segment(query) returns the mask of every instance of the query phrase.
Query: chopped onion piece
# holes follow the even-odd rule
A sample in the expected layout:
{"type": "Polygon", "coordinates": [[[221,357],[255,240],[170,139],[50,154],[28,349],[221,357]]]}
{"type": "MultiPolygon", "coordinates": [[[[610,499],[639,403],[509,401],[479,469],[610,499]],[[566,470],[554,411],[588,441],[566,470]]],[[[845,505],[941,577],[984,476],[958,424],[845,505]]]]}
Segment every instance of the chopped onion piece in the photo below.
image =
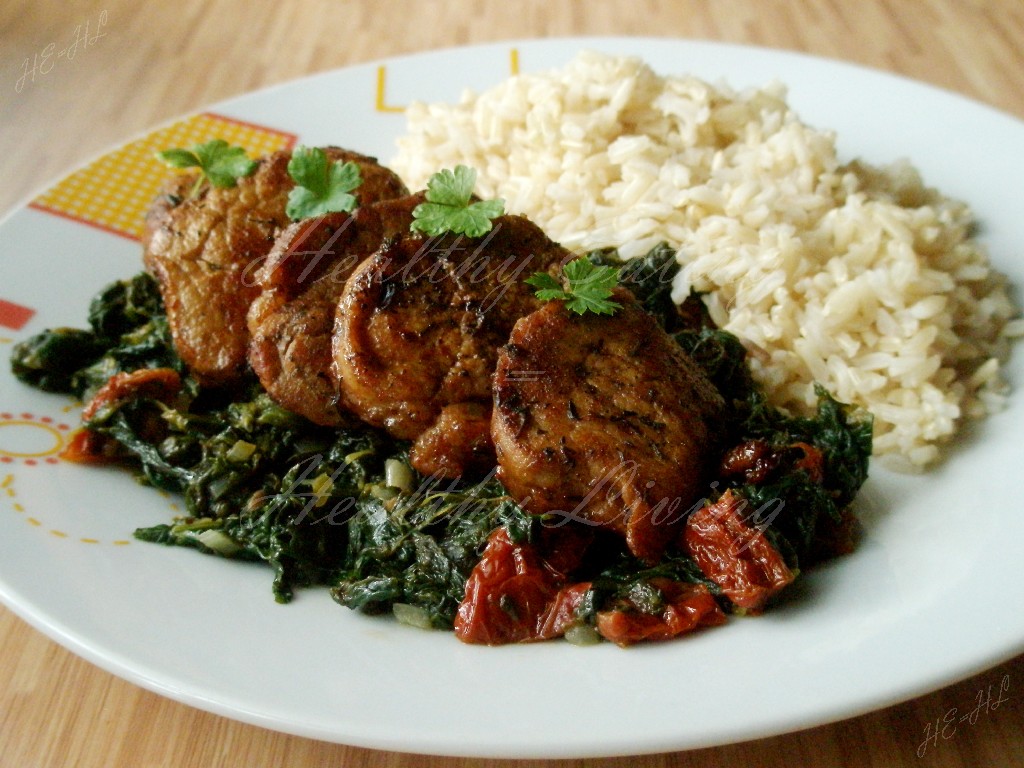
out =
{"type": "Polygon", "coordinates": [[[371,486],[370,487],[370,495],[382,501],[388,501],[395,498],[398,494],[397,489],[383,485],[376,484],[371,486]]]}
{"type": "Polygon", "coordinates": [[[575,625],[566,630],[564,637],[568,643],[578,646],[584,646],[597,644],[601,641],[601,637],[595,628],[586,623],[575,625]]]}
{"type": "Polygon", "coordinates": [[[429,615],[426,610],[420,607],[408,604],[396,603],[393,606],[393,612],[397,620],[403,624],[423,629],[431,629],[432,626],[429,615]]]}
{"type": "Polygon", "coordinates": [[[314,506],[318,508],[323,507],[334,490],[334,484],[333,477],[325,473],[321,473],[310,482],[311,489],[315,497],[314,506]]]}
{"type": "Polygon", "coordinates": [[[394,458],[385,460],[385,482],[387,486],[395,488],[406,493],[412,491],[413,476],[412,471],[408,465],[403,461],[394,458]]]}
{"type": "Polygon", "coordinates": [[[252,443],[242,440],[237,440],[231,448],[225,455],[227,460],[234,463],[240,463],[249,459],[256,450],[256,446],[252,443]]]}
{"type": "Polygon", "coordinates": [[[208,548],[226,556],[230,556],[238,552],[241,548],[232,538],[219,529],[209,529],[201,532],[196,537],[200,543],[208,548]]]}

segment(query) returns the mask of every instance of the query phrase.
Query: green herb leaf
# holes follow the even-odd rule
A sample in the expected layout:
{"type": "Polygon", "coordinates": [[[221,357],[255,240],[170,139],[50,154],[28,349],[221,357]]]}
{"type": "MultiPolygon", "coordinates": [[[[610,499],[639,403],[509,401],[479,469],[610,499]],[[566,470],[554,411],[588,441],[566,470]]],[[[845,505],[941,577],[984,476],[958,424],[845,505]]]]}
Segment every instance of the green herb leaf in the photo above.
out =
{"type": "Polygon", "coordinates": [[[297,185],[289,194],[286,213],[291,219],[295,220],[323,215],[327,213],[353,210],[357,204],[356,197],[350,193],[360,186],[362,181],[359,166],[353,162],[330,161],[321,148],[298,147],[293,153],[288,165],[288,172],[297,185]]]}
{"type": "Polygon", "coordinates": [[[618,272],[615,268],[607,266],[597,266],[584,257],[580,257],[565,265],[563,272],[569,287],[565,289],[548,273],[538,272],[526,279],[526,283],[538,289],[535,294],[540,300],[562,300],[567,302],[566,307],[576,313],[581,315],[588,311],[597,314],[612,315],[622,305],[609,299],[617,284],[618,272]]]}
{"type": "Polygon", "coordinates": [[[535,294],[539,299],[547,301],[563,299],[566,295],[560,283],[547,273],[543,272],[538,272],[526,279],[525,282],[537,288],[535,294]]]}
{"type": "Polygon", "coordinates": [[[197,167],[200,163],[198,156],[194,151],[180,148],[173,148],[156,153],[157,157],[170,167],[179,168],[197,167]]]}
{"type": "Polygon", "coordinates": [[[245,149],[239,146],[232,146],[222,139],[214,139],[202,144],[195,145],[191,149],[173,148],[156,153],[159,160],[174,168],[199,168],[200,176],[192,191],[192,196],[196,195],[204,180],[208,181],[212,186],[220,188],[230,188],[236,185],[238,179],[249,175],[257,168],[257,163],[248,157],[245,149]]]}
{"type": "Polygon", "coordinates": [[[434,174],[428,182],[426,199],[437,204],[452,206],[464,206],[468,204],[471,198],[477,175],[476,170],[459,164],[453,171],[445,169],[434,174]]]}
{"type": "Polygon", "coordinates": [[[430,178],[425,195],[426,202],[419,204],[413,211],[412,229],[434,237],[447,232],[475,237],[483,236],[493,228],[492,220],[504,214],[504,201],[499,199],[471,202],[476,178],[476,170],[459,164],[453,171],[445,169],[436,173],[430,178]]]}

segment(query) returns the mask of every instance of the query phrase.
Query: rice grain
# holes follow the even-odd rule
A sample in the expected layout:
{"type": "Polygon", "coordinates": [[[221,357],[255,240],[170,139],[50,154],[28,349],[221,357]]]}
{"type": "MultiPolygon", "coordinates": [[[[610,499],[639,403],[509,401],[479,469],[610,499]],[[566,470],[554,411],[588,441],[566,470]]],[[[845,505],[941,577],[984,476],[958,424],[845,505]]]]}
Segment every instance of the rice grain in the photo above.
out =
{"type": "Polygon", "coordinates": [[[1007,387],[999,369],[1009,352],[1010,339],[1024,334],[1004,278],[992,269],[983,246],[971,237],[973,218],[968,207],[925,186],[916,170],[905,161],[883,169],[838,159],[834,133],[808,126],[787,106],[785,89],[779,83],[741,92],[686,76],[659,76],[640,59],[583,52],[561,70],[517,76],[480,94],[466,92],[457,105],[414,103],[407,111],[408,131],[392,164],[410,187],[422,187],[436,170],[461,164],[477,168],[479,196],[505,198],[507,211],[528,215],[564,246],[579,251],[614,246],[627,258],[641,255],[658,242],[670,242],[682,267],[673,292],[679,300],[692,289],[703,292],[712,319],[747,344],[754,373],[776,405],[801,414],[815,406],[814,383],[818,381],[840,399],[863,406],[875,415],[875,454],[897,469],[919,469],[935,461],[964,418],[978,418],[1003,406],[1007,387]]]}

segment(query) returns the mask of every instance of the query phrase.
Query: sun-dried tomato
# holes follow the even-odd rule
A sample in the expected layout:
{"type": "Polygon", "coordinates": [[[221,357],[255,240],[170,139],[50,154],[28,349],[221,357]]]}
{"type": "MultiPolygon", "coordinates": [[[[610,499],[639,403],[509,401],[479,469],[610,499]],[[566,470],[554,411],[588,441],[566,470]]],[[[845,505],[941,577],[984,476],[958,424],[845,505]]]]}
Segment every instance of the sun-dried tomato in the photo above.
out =
{"type": "MultiPolygon", "coordinates": [[[[155,369],[143,369],[115,374],[99,389],[83,410],[81,420],[86,423],[93,418],[103,409],[131,399],[146,397],[168,402],[182,389],[180,375],[172,369],[160,368],[155,369]]],[[[116,460],[120,454],[119,446],[116,440],[85,428],[80,428],[74,432],[60,455],[62,459],[78,463],[102,463],[116,460]]]]}
{"type": "Polygon", "coordinates": [[[762,440],[751,439],[737,445],[725,453],[721,461],[719,470],[721,477],[741,476],[746,483],[756,484],[762,482],[779,466],[781,456],[772,449],[768,443],[762,440]]]}
{"type": "Polygon", "coordinates": [[[686,547],[704,574],[721,587],[726,596],[736,605],[751,613],[758,613],[772,596],[793,581],[795,575],[788,567],[779,553],[759,529],[748,524],[741,513],[747,505],[747,501],[728,490],[713,504],[706,505],[688,518],[683,537],[686,547]]]}
{"type": "MultiPolygon", "coordinates": [[[[547,562],[532,544],[512,542],[506,529],[500,528],[491,534],[481,559],[474,568],[467,582],[465,597],[460,605],[454,622],[456,636],[464,642],[491,645],[549,639],[560,636],[576,621],[576,611],[591,586],[585,583],[565,586],[566,573],[547,562]]],[[[589,542],[590,537],[577,535],[569,529],[550,529],[542,535],[543,544],[553,552],[562,551],[562,560],[558,565],[563,568],[579,558],[565,554],[567,548],[589,542]],[[560,539],[565,546],[555,547],[554,539],[560,539]]]]}
{"type": "Polygon", "coordinates": [[[181,390],[181,378],[177,372],[168,368],[143,369],[115,374],[100,388],[84,409],[82,415],[83,422],[88,422],[102,409],[128,400],[144,398],[154,399],[166,402],[175,396],[181,390]]]}
{"type": "Polygon", "coordinates": [[[582,582],[566,586],[561,588],[550,602],[537,629],[536,636],[531,639],[544,640],[563,636],[568,629],[579,622],[578,613],[592,586],[591,582],[582,582]]]}
{"type": "Polygon", "coordinates": [[[597,631],[605,638],[621,646],[625,646],[644,641],[657,641],[668,640],[701,627],[720,625],[726,621],[726,617],[705,585],[687,584],[664,579],[654,579],[650,582],[662,592],[665,606],[660,614],[641,613],[628,605],[597,613],[597,631]]]}
{"type": "Polygon", "coordinates": [[[798,442],[789,447],[798,450],[802,452],[803,456],[795,462],[794,467],[806,471],[811,480],[816,483],[822,483],[824,479],[824,458],[822,452],[814,446],[805,442],[798,442]]]}
{"type": "Polygon", "coordinates": [[[594,541],[595,535],[594,528],[568,524],[557,526],[541,526],[538,530],[536,538],[536,549],[547,567],[566,579],[581,565],[588,548],[594,541]]]}
{"type": "Polygon", "coordinates": [[[785,462],[792,462],[793,468],[805,470],[814,483],[821,483],[824,477],[824,458],[822,452],[814,446],[805,442],[799,442],[779,448],[774,448],[764,440],[752,439],[738,444],[725,453],[719,465],[719,473],[722,478],[741,477],[744,482],[756,485],[765,482],[785,462]]]}
{"type": "Polygon", "coordinates": [[[71,434],[70,438],[64,448],[59,455],[63,460],[79,463],[96,464],[112,461],[116,456],[118,443],[110,438],[85,428],[80,428],[71,434]]]}

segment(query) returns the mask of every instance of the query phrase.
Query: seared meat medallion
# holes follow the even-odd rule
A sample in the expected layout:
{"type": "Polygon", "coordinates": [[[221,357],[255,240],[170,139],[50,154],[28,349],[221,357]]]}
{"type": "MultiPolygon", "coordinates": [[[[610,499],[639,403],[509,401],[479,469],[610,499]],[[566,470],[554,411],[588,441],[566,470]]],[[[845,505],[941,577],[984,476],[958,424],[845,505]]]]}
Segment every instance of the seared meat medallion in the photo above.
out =
{"type": "Polygon", "coordinates": [[[294,183],[287,171],[289,151],[262,158],[255,172],[230,189],[209,188],[190,198],[194,174],[174,176],[148,215],[144,261],[159,281],[176,350],[202,384],[233,385],[250,365],[274,401],[315,423],[328,427],[353,426],[360,420],[411,443],[410,462],[420,473],[450,478],[489,471],[497,459],[499,479],[530,513],[561,513],[618,532],[635,555],[650,562],[659,557],[698,494],[724,401],[711,383],[624,288],[613,297],[623,305],[615,316],[573,315],[561,301],[541,302],[524,278],[538,271],[556,275],[574,256],[522,216],[500,216],[482,239],[450,234],[432,238],[410,232],[414,209],[424,194],[410,195],[398,177],[365,155],[327,147],[329,160],[357,162],[362,174],[357,210],[290,223],[284,210],[294,183]]]}
{"type": "Polygon", "coordinates": [[[549,238],[534,224],[520,216],[502,216],[493,221],[493,228],[483,239],[449,235],[433,238],[409,235],[388,242],[352,274],[338,308],[334,347],[335,369],[343,399],[357,416],[399,438],[414,440],[410,461],[422,474],[455,477],[465,472],[491,469],[494,457],[489,430],[493,378],[498,350],[507,340],[515,321],[542,306],[523,278],[539,270],[553,273],[573,255],[549,238]]]}
{"type": "Polygon", "coordinates": [[[573,315],[561,301],[554,301],[516,323],[508,344],[500,350],[495,378],[492,435],[497,453],[499,479],[529,513],[550,513],[609,528],[624,536],[632,554],[653,563],[677,534],[688,509],[701,494],[708,456],[714,455],[715,423],[726,407],[723,398],[699,368],[640,306],[629,292],[621,288],[611,297],[623,305],[614,316],[573,315]]]}
{"type": "MultiPolygon", "coordinates": [[[[189,194],[198,177],[194,173],[177,174],[167,183],[148,214],[144,239],[144,265],[159,281],[176,350],[193,373],[203,384],[224,385],[236,382],[245,370],[249,337],[245,319],[250,305],[260,290],[252,275],[270,251],[278,232],[290,223],[285,211],[288,195],[295,185],[286,168],[292,153],[284,150],[260,159],[257,169],[231,189],[206,186],[195,198],[189,194]]],[[[363,181],[355,193],[361,204],[408,194],[400,178],[368,156],[336,148],[324,149],[330,159],[358,163],[363,181]]]]}
{"type": "Polygon", "coordinates": [[[260,292],[248,311],[249,362],[269,395],[280,405],[322,426],[350,425],[356,422],[339,402],[337,388],[332,373],[332,339],[337,305],[349,277],[360,263],[378,250],[384,240],[409,229],[413,208],[423,200],[422,194],[362,205],[353,213],[335,213],[294,223],[281,232],[263,266],[254,274],[260,292]]]}

